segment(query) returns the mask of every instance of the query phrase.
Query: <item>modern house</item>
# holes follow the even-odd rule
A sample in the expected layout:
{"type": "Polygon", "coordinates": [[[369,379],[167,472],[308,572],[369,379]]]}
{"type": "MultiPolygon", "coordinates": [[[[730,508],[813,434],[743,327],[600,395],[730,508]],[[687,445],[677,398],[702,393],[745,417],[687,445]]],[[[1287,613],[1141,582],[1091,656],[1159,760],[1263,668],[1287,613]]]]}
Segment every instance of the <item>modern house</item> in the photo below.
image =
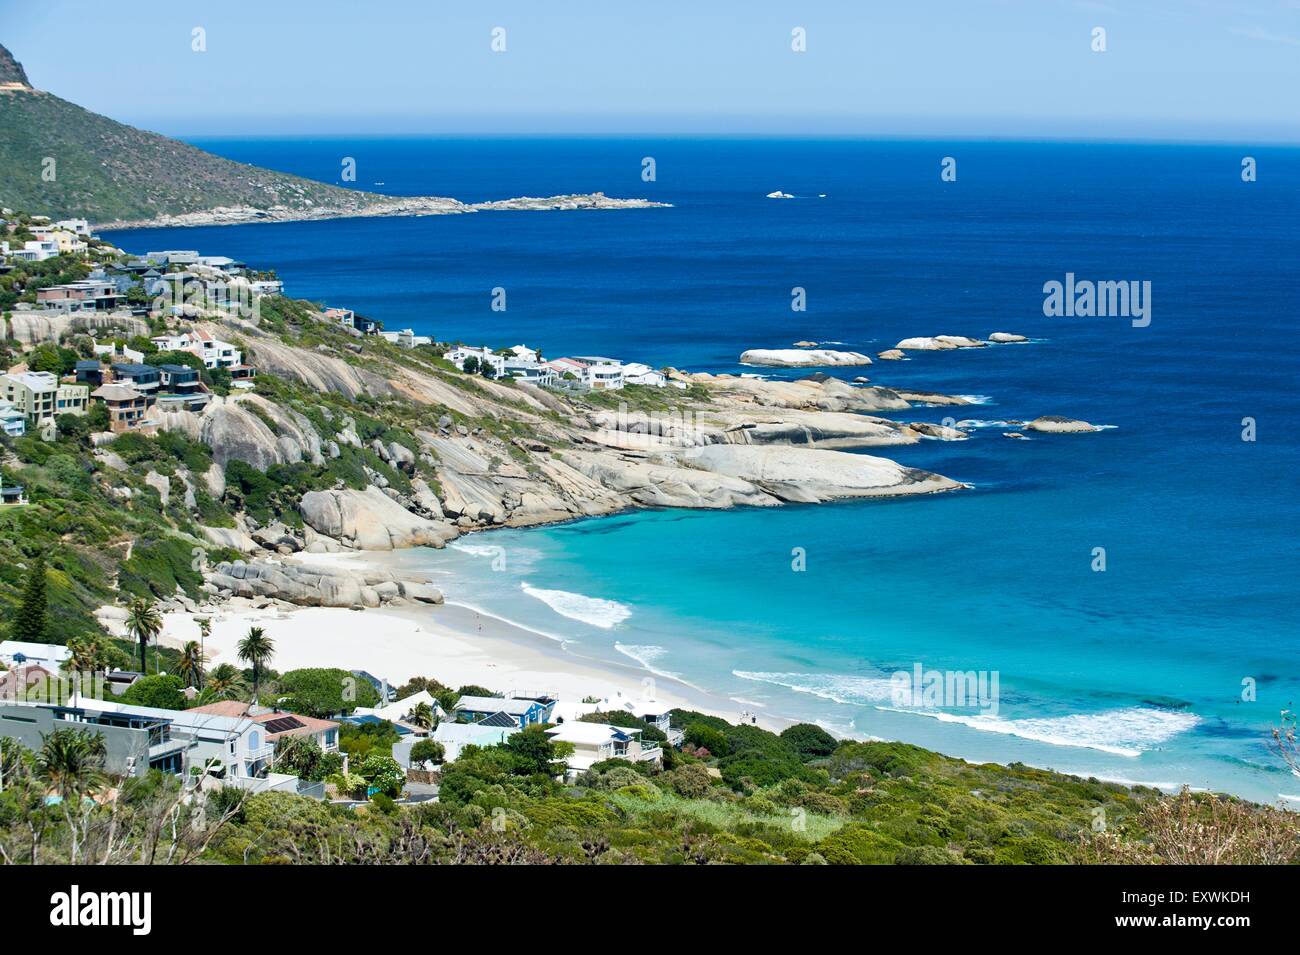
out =
{"type": "Polygon", "coordinates": [[[151,395],[157,392],[161,384],[162,376],[158,367],[141,363],[117,363],[112,366],[115,382],[125,385],[129,385],[139,392],[151,395]]]}
{"type": "Polygon", "coordinates": [[[44,737],[59,729],[71,729],[102,734],[106,750],[106,769],[112,773],[140,777],[153,768],[174,775],[183,771],[185,753],[191,749],[192,739],[172,732],[172,724],[165,714],[172,712],[142,708],[115,708],[116,704],[103,705],[102,701],[86,701],[87,706],[67,706],[38,702],[0,701],[0,736],[14,739],[29,749],[40,750],[44,737]]]}
{"type": "Polygon", "coordinates": [[[109,430],[115,434],[136,430],[149,430],[150,425],[157,425],[148,417],[148,412],[154,403],[154,398],[150,395],[139,391],[129,384],[110,383],[101,386],[92,393],[91,397],[104,403],[109,416],[109,430]]]}
{"type": "Polygon", "coordinates": [[[125,301],[125,296],[119,293],[114,282],[85,280],[77,282],[45,287],[36,291],[37,305],[46,309],[67,312],[104,311],[112,311],[125,301]]]}
{"type": "Polygon", "coordinates": [[[382,331],[378,334],[389,342],[403,348],[410,349],[420,345],[427,345],[432,343],[432,338],[428,336],[415,335],[413,329],[407,328],[399,331],[382,331]]]}
{"type": "MultiPolygon", "coordinates": [[[[479,724],[440,723],[433,733],[432,739],[444,746],[444,757],[446,762],[451,762],[457,759],[465,746],[472,745],[483,747],[497,746],[504,742],[519,729],[514,726],[507,728],[487,726],[479,724]]],[[[416,740],[411,740],[409,744],[404,746],[402,740],[394,745],[393,752],[398,761],[409,767],[409,753],[416,740]]]]}
{"type": "Polygon", "coordinates": [[[580,376],[584,383],[593,390],[618,390],[624,387],[624,374],[623,365],[619,360],[600,356],[575,356],[574,360],[583,366],[580,376]]]}
{"type": "Polygon", "coordinates": [[[76,383],[85,384],[91,387],[97,387],[105,383],[105,369],[100,361],[94,359],[78,360],[75,366],[76,383]]]}
{"type": "Polygon", "coordinates": [[[198,356],[208,370],[223,369],[232,370],[242,365],[242,352],[233,345],[216,339],[208,333],[203,331],[193,330],[177,335],[158,336],[150,339],[160,352],[183,351],[198,356]]]}
{"type": "Polygon", "coordinates": [[[633,762],[662,763],[662,750],[658,743],[640,741],[641,730],[618,727],[612,725],[577,721],[570,721],[544,730],[552,741],[571,743],[575,751],[567,760],[569,775],[576,775],[589,769],[595,763],[610,759],[623,759],[633,762]]]}
{"type": "Polygon", "coordinates": [[[549,722],[556,701],[546,697],[535,699],[462,696],[455,707],[455,716],[469,723],[485,723],[494,726],[503,727],[508,725],[507,721],[520,729],[531,725],[549,722]]]}
{"type": "Polygon", "coordinates": [[[89,398],[89,388],[84,385],[64,384],[51,372],[27,372],[0,376],[0,398],[22,411],[30,423],[38,424],[62,414],[85,414],[89,398]]]}
{"type": "Polygon", "coordinates": [[[623,382],[628,385],[643,385],[655,387],[665,387],[667,383],[666,376],[661,372],[641,363],[628,363],[623,366],[623,382]]]}
{"type": "Polygon", "coordinates": [[[187,365],[165,364],[158,367],[161,380],[161,390],[158,396],[158,404],[162,410],[177,410],[184,409],[196,411],[203,407],[209,402],[211,397],[203,385],[199,370],[187,365]]]}

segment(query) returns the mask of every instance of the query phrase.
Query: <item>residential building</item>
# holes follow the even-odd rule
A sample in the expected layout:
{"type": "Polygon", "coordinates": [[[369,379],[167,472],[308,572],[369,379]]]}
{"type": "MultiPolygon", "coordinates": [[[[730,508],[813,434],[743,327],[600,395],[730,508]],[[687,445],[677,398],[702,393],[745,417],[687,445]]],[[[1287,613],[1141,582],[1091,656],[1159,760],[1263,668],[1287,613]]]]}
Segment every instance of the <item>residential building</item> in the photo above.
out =
{"type": "Polygon", "coordinates": [[[142,392],[128,384],[111,383],[102,386],[92,392],[91,397],[105,403],[109,419],[109,430],[115,434],[136,430],[150,431],[158,423],[149,418],[149,410],[154,404],[154,396],[142,392]]]}
{"type": "Polygon", "coordinates": [[[54,240],[27,240],[22,249],[10,248],[6,242],[5,247],[5,253],[8,257],[21,261],[41,262],[59,255],[58,244],[54,240]]]}
{"type": "MultiPolygon", "coordinates": [[[[503,744],[513,733],[518,732],[518,727],[494,727],[477,724],[440,723],[430,738],[444,746],[444,758],[446,762],[453,762],[458,758],[465,746],[472,745],[486,747],[503,744]]],[[[408,769],[410,762],[409,757],[410,749],[417,740],[411,739],[407,745],[405,740],[395,743],[393,749],[394,757],[408,769]]]]}
{"type": "Polygon", "coordinates": [[[643,385],[655,387],[665,387],[667,383],[667,377],[661,372],[641,363],[628,363],[623,366],[623,380],[626,385],[643,385]]]}
{"type": "Polygon", "coordinates": [[[57,221],[53,224],[55,228],[62,229],[83,237],[91,237],[91,232],[90,225],[86,219],[65,219],[57,221]]]}
{"type": "Polygon", "coordinates": [[[499,378],[503,373],[505,365],[505,357],[497,354],[487,346],[469,346],[459,345],[447,351],[444,357],[458,367],[463,369],[468,358],[474,358],[480,368],[484,365],[490,365],[499,378]]]}
{"type": "Polygon", "coordinates": [[[231,370],[242,365],[242,352],[233,345],[214,338],[207,331],[191,330],[178,335],[170,335],[158,336],[151,339],[159,351],[184,351],[198,356],[208,370],[221,368],[231,370]]]}
{"type": "Polygon", "coordinates": [[[434,697],[426,690],[421,690],[404,698],[376,707],[357,707],[352,714],[356,716],[372,715],[395,723],[407,721],[417,707],[422,703],[428,705],[434,717],[438,719],[444,719],[448,716],[434,697]]]}
{"type": "Polygon", "coordinates": [[[158,367],[161,379],[161,387],[158,396],[158,404],[161,410],[201,410],[212,398],[204,387],[199,370],[187,365],[165,364],[158,367]]]}
{"type": "Polygon", "coordinates": [[[556,382],[571,382],[581,386],[585,367],[581,362],[571,358],[561,358],[546,362],[547,366],[554,372],[556,382]]]}
{"type": "Polygon", "coordinates": [[[415,335],[413,329],[408,328],[398,331],[384,331],[378,332],[385,340],[400,347],[409,349],[421,345],[427,345],[432,343],[432,337],[415,335]]]}
{"type": "Polygon", "coordinates": [[[618,390],[624,387],[624,373],[622,364],[619,360],[600,356],[575,356],[574,360],[582,364],[583,368],[580,377],[587,386],[594,390],[618,390]]]}
{"type": "Polygon", "coordinates": [[[26,417],[22,410],[18,409],[13,403],[6,399],[0,399],[0,434],[10,437],[22,437],[26,431],[26,417]]]}
{"type": "Polygon", "coordinates": [[[73,254],[84,253],[88,247],[84,239],[71,231],[55,227],[33,228],[32,233],[37,239],[45,241],[53,241],[56,245],[60,254],[73,254]]]}
{"type": "Polygon", "coordinates": [[[455,716],[469,723],[482,723],[490,720],[489,725],[503,726],[502,716],[519,729],[532,725],[549,722],[555,701],[547,697],[535,699],[525,698],[506,698],[462,696],[455,707],[455,716]]]}
{"type": "Polygon", "coordinates": [[[338,722],[292,713],[239,701],[228,700],[191,708],[188,713],[206,713],[227,717],[245,717],[261,725],[266,733],[266,739],[273,748],[283,738],[312,737],[324,752],[338,752],[338,722]]]}
{"type": "Polygon", "coordinates": [[[70,729],[98,733],[103,737],[106,753],[105,767],[110,773],[142,777],[152,768],[174,774],[182,772],[184,755],[191,746],[191,740],[183,735],[173,735],[171,721],[165,716],[173,711],[145,709],[113,708],[116,704],[87,700],[85,706],[64,706],[51,703],[11,701],[0,702],[0,736],[12,738],[29,749],[40,750],[44,737],[59,729],[70,729]]]}
{"type": "Polygon", "coordinates": [[[85,414],[89,398],[89,387],[82,385],[61,383],[52,372],[26,372],[0,376],[0,398],[22,411],[29,423],[37,424],[62,414],[85,414]]]}
{"type": "Polygon", "coordinates": [[[125,302],[125,296],[119,292],[114,281],[86,280],[47,287],[36,290],[37,304],[45,309],[68,312],[103,311],[112,311],[125,302]]]}
{"type": "Polygon", "coordinates": [[[115,382],[129,385],[139,392],[153,396],[159,389],[161,384],[162,376],[160,369],[156,366],[140,363],[116,363],[112,367],[115,382]]]}
{"type": "Polygon", "coordinates": [[[250,282],[250,288],[255,295],[277,296],[283,294],[284,284],[281,280],[258,280],[250,282]]]}
{"type": "Polygon", "coordinates": [[[94,359],[88,360],[77,360],[75,367],[76,382],[93,387],[97,387],[105,383],[106,376],[111,381],[111,372],[107,372],[101,362],[94,359]]]}
{"type": "Polygon", "coordinates": [[[623,759],[633,762],[662,763],[662,750],[658,743],[641,741],[641,730],[596,723],[573,721],[546,728],[546,735],[553,741],[570,743],[575,751],[567,759],[568,775],[572,776],[588,770],[595,763],[610,759],[623,759]]]}
{"type": "Polygon", "coordinates": [[[197,264],[199,257],[198,250],[166,250],[164,251],[148,252],[143,258],[162,266],[187,266],[197,264]]]}
{"type": "Polygon", "coordinates": [[[13,640],[0,641],[0,661],[9,666],[25,663],[39,665],[52,672],[57,672],[71,656],[71,652],[65,645],[39,643],[13,640]]]}

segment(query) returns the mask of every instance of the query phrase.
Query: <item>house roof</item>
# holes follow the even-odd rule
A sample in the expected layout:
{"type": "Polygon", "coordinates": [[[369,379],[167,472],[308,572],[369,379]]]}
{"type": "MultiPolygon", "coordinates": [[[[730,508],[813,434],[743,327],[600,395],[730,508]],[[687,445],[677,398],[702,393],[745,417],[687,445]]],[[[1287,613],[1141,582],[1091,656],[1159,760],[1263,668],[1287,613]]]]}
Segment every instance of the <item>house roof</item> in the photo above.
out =
{"type": "Polygon", "coordinates": [[[503,712],[515,715],[524,715],[534,708],[543,705],[536,700],[516,698],[507,699],[492,697],[462,696],[455,707],[458,711],[463,710],[492,713],[503,712]]]}
{"type": "Polygon", "coordinates": [[[128,385],[110,383],[99,387],[91,393],[92,397],[107,401],[131,401],[143,397],[142,393],[128,385]]]}
{"type": "Polygon", "coordinates": [[[621,741],[635,739],[639,736],[640,730],[622,728],[607,724],[574,721],[561,724],[546,730],[547,735],[555,739],[578,744],[599,745],[614,740],[621,741]]]}
{"type": "Polygon", "coordinates": [[[29,659],[46,660],[61,662],[66,661],[71,655],[71,651],[65,646],[61,645],[12,640],[0,641],[0,656],[11,657],[19,652],[29,659]]]}

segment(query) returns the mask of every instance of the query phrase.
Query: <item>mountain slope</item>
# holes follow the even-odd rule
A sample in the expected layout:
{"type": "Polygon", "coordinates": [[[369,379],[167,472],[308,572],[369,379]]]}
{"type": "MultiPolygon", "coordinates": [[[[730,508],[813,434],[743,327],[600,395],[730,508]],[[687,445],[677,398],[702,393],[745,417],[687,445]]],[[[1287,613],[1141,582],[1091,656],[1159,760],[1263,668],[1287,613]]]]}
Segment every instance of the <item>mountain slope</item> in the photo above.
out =
{"type": "Polygon", "coordinates": [[[0,192],[0,206],[42,211],[57,217],[77,215],[98,222],[141,220],[207,210],[219,206],[282,207],[304,211],[326,206],[343,214],[360,210],[384,197],[325,184],[224,159],[178,141],[117,122],[45,92],[31,88],[22,66],[0,45],[0,192]]]}

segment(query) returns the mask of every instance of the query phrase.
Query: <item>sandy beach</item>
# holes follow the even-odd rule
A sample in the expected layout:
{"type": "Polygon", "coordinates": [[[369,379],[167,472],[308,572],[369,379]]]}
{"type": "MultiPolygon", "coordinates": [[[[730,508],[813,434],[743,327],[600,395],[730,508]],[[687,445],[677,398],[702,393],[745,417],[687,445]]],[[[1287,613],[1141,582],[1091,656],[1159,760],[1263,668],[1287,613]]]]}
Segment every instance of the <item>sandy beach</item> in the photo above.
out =
{"type": "MultiPolygon", "coordinates": [[[[432,677],[451,687],[474,684],[507,694],[549,694],[570,702],[593,698],[620,703],[628,701],[649,711],[678,707],[708,712],[739,723],[743,710],[733,701],[630,665],[588,659],[567,650],[561,643],[451,601],[441,606],[419,605],[373,609],[252,607],[238,599],[198,613],[166,613],[160,643],[178,649],[187,641],[200,639],[196,616],[211,617],[211,632],[204,645],[210,667],[223,663],[241,666],[234,648],[250,627],[262,627],[275,643],[274,669],[281,671],[307,667],[331,667],[366,671],[398,687],[414,676],[432,677]]],[[[365,566],[372,555],[352,553],[336,555],[313,555],[301,563],[365,566]]]]}

